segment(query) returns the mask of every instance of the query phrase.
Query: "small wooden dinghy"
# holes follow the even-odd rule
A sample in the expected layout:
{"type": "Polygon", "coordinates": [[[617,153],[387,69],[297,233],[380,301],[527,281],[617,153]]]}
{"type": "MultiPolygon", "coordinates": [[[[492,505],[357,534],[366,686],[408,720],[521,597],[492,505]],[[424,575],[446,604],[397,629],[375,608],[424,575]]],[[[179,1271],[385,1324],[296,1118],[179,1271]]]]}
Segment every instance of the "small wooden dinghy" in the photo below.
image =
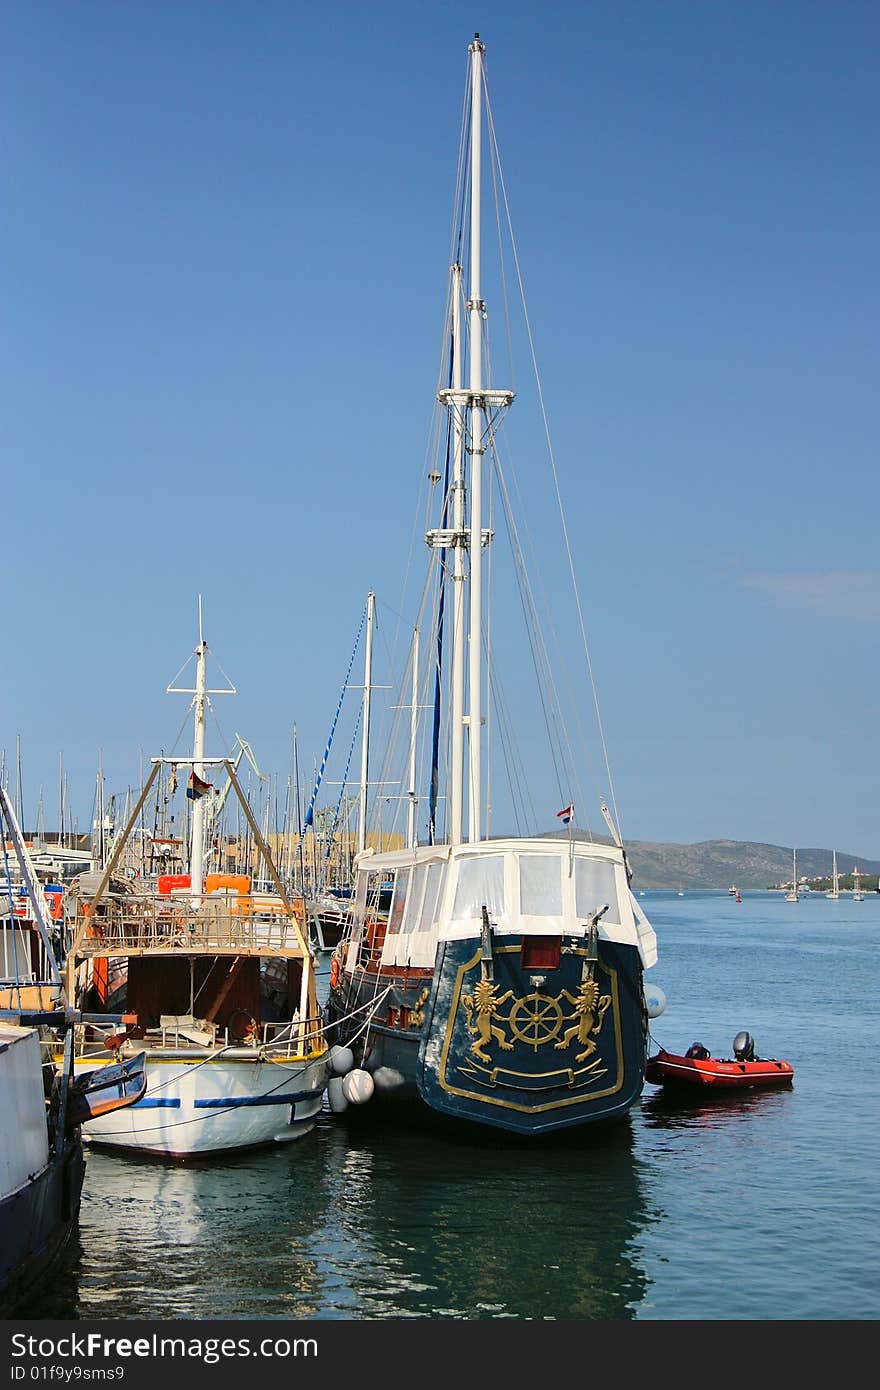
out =
{"type": "Polygon", "coordinates": [[[137,1103],[145,1094],[147,1083],[145,1064],[145,1053],[141,1052],[134,1057],[118,1065],[103,1066],[77,1077],[71,1088],[68,1102],[73,1124],[82,1124],[101,1115],[137,1103]]]}
{"type": "Polygon", "coordinates": [[[784,1085],[793,1082],[794,1068],[788,1061],[779,1059],[763,1059],[755,1056],[753,1038],[744,1031],[734,1038],[734,1059],[721,1059],[712,1057],[708,1049],[697,1043],[692,1044],[685,1055],[672,1054],[662,1049],[646,1061],[645,1079],[655,1085],[708,1087],[718,1089],[725,1089],[784,1085]]]}

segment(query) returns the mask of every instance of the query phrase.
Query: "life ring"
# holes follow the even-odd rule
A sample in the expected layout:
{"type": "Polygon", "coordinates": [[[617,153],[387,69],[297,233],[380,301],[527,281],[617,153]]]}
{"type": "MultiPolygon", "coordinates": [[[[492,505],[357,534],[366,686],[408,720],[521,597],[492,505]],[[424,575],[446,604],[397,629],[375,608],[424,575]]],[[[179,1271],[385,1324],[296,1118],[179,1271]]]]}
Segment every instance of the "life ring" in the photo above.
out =
{"type": "Polygon", "coordinates": [[[331,961],[330,972],[330,985],[334,988],[338,986],[340,975],[340,964],[338,956],[334,955],[331,961]]]}
{"type": "Polygon", "coordinates": [[[238,1008],[233,1011],[228,1020],[227,1027],[230,1036],[236,1041],[242,1043],[250,1043],[254,1041],[258,1032],[258,1023],[245,1008],[238,1008]]]}

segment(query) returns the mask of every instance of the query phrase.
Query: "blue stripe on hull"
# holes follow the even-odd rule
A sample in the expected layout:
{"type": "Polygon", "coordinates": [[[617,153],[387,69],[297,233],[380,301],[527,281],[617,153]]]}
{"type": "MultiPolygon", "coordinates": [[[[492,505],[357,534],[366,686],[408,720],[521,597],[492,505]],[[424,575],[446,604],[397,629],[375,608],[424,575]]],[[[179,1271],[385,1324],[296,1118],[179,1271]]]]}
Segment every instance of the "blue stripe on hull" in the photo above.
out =
{"type": "Polygon", "coordinates": [[[298,1091],[298,1092],[242,1097],[224,1097],[196,1100],[194,1104],[196,1108],[236,1108],[241,1107],[292,1104],[311,1098],[320,1098],[320,1093],[315,1091],[298,1091]]]}
{"type": "Polygon", "coordinates": [[[134,1103],[133,1109],[180,1108],[181,1103],[179,1099],[169,1098],[146,1098],[134,1103]]]}

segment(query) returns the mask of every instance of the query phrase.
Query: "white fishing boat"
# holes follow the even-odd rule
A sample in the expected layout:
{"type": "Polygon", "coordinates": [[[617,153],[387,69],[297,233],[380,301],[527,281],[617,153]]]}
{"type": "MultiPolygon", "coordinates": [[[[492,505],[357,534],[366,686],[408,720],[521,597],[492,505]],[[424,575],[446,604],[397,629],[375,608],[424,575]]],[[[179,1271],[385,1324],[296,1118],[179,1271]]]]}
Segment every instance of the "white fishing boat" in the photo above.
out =
{"type": "MultiPolygon", "coordinates": [[[[372,1079],[373,1105],[414,1118],[427,1115],[536,1135],[624,1116],[643,1089],[649,1011],[642,972],[656,962],[656,935],[632,892],[624,845],[606,800],[597,797],[612,843],[575,831],[573,791],[581,773],[567,736],[560,745],[557,782],[564,809],[544,808],[555,833],[490,837],[490,740],[483,728],[501,680],[496,662],[489,677],[488,553],[495,537],[488,508],[492,479],[509,502],[497,447],[500,425],[515,397],[489,383],[487,314],[482,276],[482,131],[485,118],[494,170],[500,171],[485,83],[484,46],[478,34],[469,48],[465,123],[454,248],[469,244],[469,283],[457,258],[452,266],[444,354],[448,369],[439,392],[442,451],[427,476],[436,487],[436,514],[426,537],[439,595],[430,614],[419,613],[413,632],[432,631],[423,668],[414,640],[397,710],[411,709],[401,737],[397,804],[406,816],[405,849],[360,847],[351,928],[332,958],[328,1009],[334,1037],[372,1079]],[[435,717],[420,779],[417,767],[422,692],[428,693],[435,717]],[[415,812],[428,806],[418,835],[415,812]]],[[[521,591],[540,668],[546,627],[531,621],[533,596],[524,577],[521,591]]],[[[541,690],[563,727],[566,714],[545,679],[541,690]]],[[[391,800],[387,793],[374,798],[375,843],[381,846],[379,814],[391,800]]],[[[562,543],[575,593],[575,571],[562,512],[562,543]]],[[[386,788],[391,749],[384,754],[382,784],[386,788]]],[[[513,538],[515,564],[523,554],[513,538]]]]}
{"type": "Polygon", "coordinates": [[[200,609],[195,688],[181,692],[193,695],[194,737],[193,756],[151,759],[152,770],[93,894],[75,899],[71,944],[66,966],[70,998],[90,989],[96,959],[122,958],[127,966],[124,1026],[109,1020],[104,1027],[95,1018],[78,1032],[75,1065],[79,1073],[145,1052],[147,1093],[129,1109],[95,1117],[85,1137],[96,1144],[175,1157],[202,1155],[292,1140],[310,1131],[320,1110],[327,1077],[327,1048],[316,998],[314,959],[293,901],[289,897],[229,758],[205,756],[205,710],[212,692],[207,685],[207,645],[202,634],[200,609]],[[162,877],[134,892],[107,893],[108,885],[161,767],[170,765],[186,784],[191,808],[188,874],[162,877]],[[253,892],[249,877],[237,875],[205,875],[204,807],[215,773],[230,780],[276,893],[253,892]],[[275,970],[274,993],[285,995],[282,1016],[266,1018],[260,966],[271,962],[275,970]]]}

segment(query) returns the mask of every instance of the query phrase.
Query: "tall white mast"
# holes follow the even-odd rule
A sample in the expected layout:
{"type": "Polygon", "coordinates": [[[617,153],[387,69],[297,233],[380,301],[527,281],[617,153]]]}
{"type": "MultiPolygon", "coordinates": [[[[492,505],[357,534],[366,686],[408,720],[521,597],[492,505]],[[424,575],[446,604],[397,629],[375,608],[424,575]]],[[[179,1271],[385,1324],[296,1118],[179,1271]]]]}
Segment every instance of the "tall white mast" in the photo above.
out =
{"type": "Polygon", "coordinates": [[[482,317],[485,307],[481,298],[481,135],[482,57],[484,46],[477,34],[469,48],[471,56],[471,180],[469,321],[471,492],[470,539],[469,711],[469,842],[474,843],[481,839],[482,799],[481,793],[482,669],[482,464],[483,446],[482,317]]]}
{"type": "Polygon", "coordinates": [[[15,800],[15,812],[20,826],[24,825],[22,786],[21,751],[21,744],[20,735],[16,735],[16,777],[15,800]]]}
{"type": "Polygon", "coordinates": [[[361,776],[359,806],[358,837],[358,853],[362,852],[366,846],[367,800],[369,763],[370,709],[371,693],[372,653],[375,606],[375,592],[369,591],[367,598],[367,624],[365,650],[365,675],[363,697],[361,776]]]}
{"type": "Polygon", "coordinates": [[[458,403],[452,404],[453,448],[453,530],[455,535],[453,570],[453,632],[452,657],[450,802],[449,807],[448,838],[450,844],[460,844],[462,839],[463,803],[465,637],[466,631],[465,549],[463,544],[465,519],[464,442],[465,431],[464,408],[460,401],[462,386],[462,358],[461,298],[462,270],[460,263],[452,266],[452,317],[453,351],[452,388],[458,395],[458,403]]]}
{"type": "MultiPolygon", "coordinates": [[[[199,594],[198,604],[199,616],[199,641],[194,653],[196,657],[196,676],[195,689],[182,688],[172,684],[166,687],[166,693],[193,694],[194,722],[194,743],[192,765],[194,777],[204,780],[205,709],[208,696],[212,694],[236,694],[236,689],[231,683],[225,688],[208,690],[206,682],[208,648],[203,635],[202,598],[199,594]]],[[[194,796],[191,802],[190,837],[190,855],[189,866],[194,905],[200,905],[203,888],[204,866],[204,835],[205,809],[202,797],[194,796]]]]}
{"type": "MultiPolygon", "coordinates": [[[[195,777],[204,780],[204,766],[201,760],[204,756],[205,738],[206,670],[207,646],[203,638],[202,598],[199,594],[199,642],[195,652],[196,658],[196,687],[194,699],[194,719],[193,772],[195,777]]],[[[191,887],[195,895],[200,899],[203,887],[204,827],[204,809],[202,797],[195,796],[192,802],[190,867],[191,887]]]]}
{"type": "Polygon", "coordinates": [[[98,749],[98,766],[96,786],[95,811],[95,824],[93,836],[93,856],[96,860],[96,866],[102,870],[105,866],[106,849],[104,833],[104,782],[101,750],[98,749]]]}

